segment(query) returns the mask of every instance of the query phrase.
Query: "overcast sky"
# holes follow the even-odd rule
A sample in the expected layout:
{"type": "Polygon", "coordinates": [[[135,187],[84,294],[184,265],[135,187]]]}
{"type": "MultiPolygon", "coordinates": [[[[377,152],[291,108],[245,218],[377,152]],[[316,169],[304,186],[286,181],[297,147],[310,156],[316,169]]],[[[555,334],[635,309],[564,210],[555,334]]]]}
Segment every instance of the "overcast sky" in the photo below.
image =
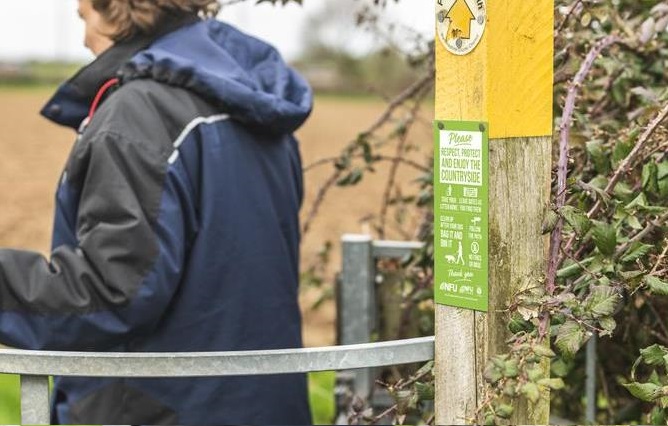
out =
{"type": "MultiPolygon", "coordinates": [[[[77,0],[0,0],[0,61],[12,61],[28,59],[43,59],[88,60],[92,57],[82,45],[83,27],[76,13],[77,0]]],[[[304,45],[306,31],[305,24],[309,15],[315,14],[325,6],[327,2],[338,2],[342,0],[304,0],[304,6],[291,5],[284,7],[265,4],[253,7],[254,0],[250,0],[246,3],[228,7],[221,13],[220,18],[237,26],[245,31],[270,41],[279,48],[288,59],[293,59],[298,56],[304,45]]],[[[388,17],[394,21],[413,28],[428,36],[433,35],[433,0],[404,0],[397,4],[390,0],[388,17]]],[[[340,31],[330,32],[327,36],[334,41],[356,52],[361,53],[374,43],[374,39],[342,27],[340,31]]],[[[355,5],[372,0],[355,0],[355,5]]],[[[354,10],[350,10],[351,23],[354,18],[354,10]]]]}

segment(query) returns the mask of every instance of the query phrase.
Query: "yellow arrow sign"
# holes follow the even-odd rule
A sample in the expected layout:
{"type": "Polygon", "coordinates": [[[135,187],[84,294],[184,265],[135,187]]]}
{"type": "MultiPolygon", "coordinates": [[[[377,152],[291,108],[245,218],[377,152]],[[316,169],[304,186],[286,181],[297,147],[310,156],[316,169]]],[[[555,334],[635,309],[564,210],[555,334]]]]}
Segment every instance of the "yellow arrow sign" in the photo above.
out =
{"type": "Polygon", "coordinates": [[[448,29],[447,36],[448,41],[459,38],[464,39],[469,39],[471,34],[471,21],[476,18],[465,0],[456,0],[446,16],[451,21],[448,29]]]}

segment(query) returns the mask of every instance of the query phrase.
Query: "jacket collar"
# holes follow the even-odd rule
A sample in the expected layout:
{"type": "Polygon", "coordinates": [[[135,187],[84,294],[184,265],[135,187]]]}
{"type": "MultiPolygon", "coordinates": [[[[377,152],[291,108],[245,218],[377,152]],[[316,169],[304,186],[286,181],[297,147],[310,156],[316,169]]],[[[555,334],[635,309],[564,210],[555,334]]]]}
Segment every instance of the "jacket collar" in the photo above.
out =
{"type": "Polygon", "coordinates": [[[192,16],[168,19],[161,31],[153,35],[140,35],[115,44],[78,72],[69,80],[60,86],[54,95],[41,110],[41,114],[46,118],[58,124],[77,129],[88,114],[90,106],[101,86],[106,82],[115,77],[120,77],[120,69],[138,53],[146,49],[158,39],[169,33],[199,20],[196,14],[192,16]]]}

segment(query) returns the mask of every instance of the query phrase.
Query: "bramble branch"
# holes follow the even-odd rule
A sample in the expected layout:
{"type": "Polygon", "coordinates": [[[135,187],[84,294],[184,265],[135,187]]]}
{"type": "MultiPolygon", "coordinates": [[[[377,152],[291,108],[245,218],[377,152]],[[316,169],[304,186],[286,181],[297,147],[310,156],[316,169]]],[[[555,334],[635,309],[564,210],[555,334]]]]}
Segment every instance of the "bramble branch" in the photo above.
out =
{"type": "MultiPolygon", "coordinates": [[[[569,86],[560,126],[560,136],[556,209],[562,208],[566,202],[566,184],[568,172],[570,129],[572,125],[575,103],[580,90],[596,59],[604,49],[620,41],[620,37],[612,35],[602,39],[593,46],[583,62],[578,72],[569,86]]],[[[562,240],[563,221],[561,217],[551,235],[549,262],[546,286],[546,290],[550,295],[554,295],[557,268],[564,258],[559,259],[559,253],[562,240]]]]}

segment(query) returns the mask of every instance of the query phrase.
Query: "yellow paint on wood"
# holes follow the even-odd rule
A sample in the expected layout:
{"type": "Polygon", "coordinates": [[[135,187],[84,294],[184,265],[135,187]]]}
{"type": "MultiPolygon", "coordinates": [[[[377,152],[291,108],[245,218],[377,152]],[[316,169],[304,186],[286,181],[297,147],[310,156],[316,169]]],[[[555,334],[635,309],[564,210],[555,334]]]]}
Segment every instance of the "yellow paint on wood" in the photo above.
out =
{"type": "MultiPolygon", "coordinates": [[[[549,201],[550,188],[553,85],[553,0],[487,0],[487,23],[481,43],[469,55],[459,56],[448,52],[437,38],[436,43],[436,118],[442,120],[488,121],[490,134],[490,169],[489,201],[490,235],[490,296],[489,313],[476,313],[446,306],[436,306],[436,424],[461,424],[473,420],[478,405],[485,397],[484,368],[491,356],[507,351],[507,315],[503,312],[519,290],[538,282],[546,269],[545,252],[547,241],[541,234],[541,226],[549,201]]],[[[511,424],[547,424],[549,417],[549,391],[545,390],[536,405],[521,399],[516,405],[511,424]]],[[[466,18],[460,5],[457,13],[459,20],[466,18]]],[[[445,0],[450,8],[457,2],[445,0]]]]}
{"type": "Polygon", "coordinates": [[[553,59],[553,0],[487,0],[487,26],[481,42],[469,55],[458,56],[448,52],[437,38],[436,55],[437,78],[436,85],[436,115],[438,119],[488,121],[490,125],[490,139],[552,135],[553,59]]]}

